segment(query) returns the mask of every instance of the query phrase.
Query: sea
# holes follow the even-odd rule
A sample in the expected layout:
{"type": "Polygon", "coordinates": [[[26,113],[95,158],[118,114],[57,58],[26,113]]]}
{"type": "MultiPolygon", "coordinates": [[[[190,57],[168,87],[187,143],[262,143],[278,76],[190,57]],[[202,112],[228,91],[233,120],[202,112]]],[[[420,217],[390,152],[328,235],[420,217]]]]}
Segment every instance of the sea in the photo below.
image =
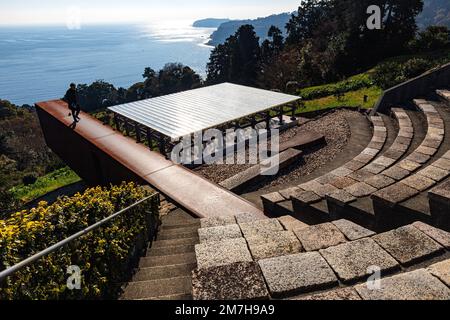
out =
{"type": "Polygon", "coordinates": [[[89,25],[74,29],[63,26],[40,26],[0,27],[0,99],[6,99],[17,105],[30,104],[40,101],[59,98],[63,95],[71,82],[89,84],[96,80],[103,80],[113,84],[114,86],[127,88],[133,84],[143,80],[142,73],[147,66],[159,71],[166,63],[178,62],[191,67],[204,78],[206,73],[206,67],[212,48],[206,44],[215,28],[194,28],[191,21],[165,21],[145,24],[109,25],[89,25]]]}

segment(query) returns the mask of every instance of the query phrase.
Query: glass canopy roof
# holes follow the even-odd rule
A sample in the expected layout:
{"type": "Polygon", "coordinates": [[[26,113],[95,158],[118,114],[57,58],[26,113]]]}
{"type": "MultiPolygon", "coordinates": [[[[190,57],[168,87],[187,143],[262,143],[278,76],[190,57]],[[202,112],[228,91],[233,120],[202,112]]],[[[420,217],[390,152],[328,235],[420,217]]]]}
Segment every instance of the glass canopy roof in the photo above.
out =
{"type": "Polygon", "coordinates": [[[217,127],[227,123],[278,107],[298,101],[300,97],[286,94],[228,83],[215,85],[201,88],[168,95],[110,107],[109,110],[149,128],[153,129],[170,138],[175,139],[204,130],[217,127]]]}

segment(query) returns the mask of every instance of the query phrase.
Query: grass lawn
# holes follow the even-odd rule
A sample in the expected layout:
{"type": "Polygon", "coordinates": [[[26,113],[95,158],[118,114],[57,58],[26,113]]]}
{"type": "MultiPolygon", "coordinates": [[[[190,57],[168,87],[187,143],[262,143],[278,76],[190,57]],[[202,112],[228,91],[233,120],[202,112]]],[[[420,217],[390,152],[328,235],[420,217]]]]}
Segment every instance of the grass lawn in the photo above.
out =
{"type": "Polygon", "coordinates": [[[347,92],[340,98],[339,98],[334,95],[327,96],[322,98],[304,101],[305,106],[297,111],[301,112],[309,112],[340,107],[351,107],[372,108],[376,103],[381,95],[383,91],[380,87],[373,86],[372,87],[359,89],[359,90],[347,92]],[[364,103],[364,96],[367,95],[368,99],[366,103],[364,103]]]}
{"type": "Polygon", "coordinates": [[[14,187],[10,190],[13,194],[15,198],[23,202],[27,202],[32,201],[46,194],[64,186],[77,182],[81,180],[75,173],[67,167],[66,167],[48,174],[37,179],[37,181],[33,184],[25,186],[26,185],[21,185],[14,187]]]}

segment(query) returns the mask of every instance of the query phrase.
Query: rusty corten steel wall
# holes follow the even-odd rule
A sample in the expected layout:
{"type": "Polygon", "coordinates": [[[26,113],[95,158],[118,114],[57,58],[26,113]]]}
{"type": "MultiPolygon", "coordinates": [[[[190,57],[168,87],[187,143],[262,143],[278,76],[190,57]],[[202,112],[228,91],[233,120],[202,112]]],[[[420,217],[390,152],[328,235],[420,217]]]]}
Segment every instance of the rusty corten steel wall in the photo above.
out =
{"type": "Polygon", "coordinates": [[[55,118],[51,115],[36,105],[36,109],[44,136],[48,147],[56,154],[90,186],[114,184],[119,184],[123,181],[133,181],[140,184],[148,184],[133,172],[106,154],[101,150],[55,118]]]}

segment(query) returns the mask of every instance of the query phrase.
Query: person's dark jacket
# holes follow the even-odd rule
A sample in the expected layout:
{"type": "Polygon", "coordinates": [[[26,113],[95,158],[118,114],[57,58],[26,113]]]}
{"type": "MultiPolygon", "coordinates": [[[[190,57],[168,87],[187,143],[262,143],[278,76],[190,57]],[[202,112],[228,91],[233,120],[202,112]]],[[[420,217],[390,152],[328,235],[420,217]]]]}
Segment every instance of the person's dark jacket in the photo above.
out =
{"type": "Polygon", "coordinates": [[[64,101],[68,102],[69,108],[76,108],[78,107],[78,103],[77,94],[76,90],[70,89],[68,89],[64,97],[64,101]]]}

